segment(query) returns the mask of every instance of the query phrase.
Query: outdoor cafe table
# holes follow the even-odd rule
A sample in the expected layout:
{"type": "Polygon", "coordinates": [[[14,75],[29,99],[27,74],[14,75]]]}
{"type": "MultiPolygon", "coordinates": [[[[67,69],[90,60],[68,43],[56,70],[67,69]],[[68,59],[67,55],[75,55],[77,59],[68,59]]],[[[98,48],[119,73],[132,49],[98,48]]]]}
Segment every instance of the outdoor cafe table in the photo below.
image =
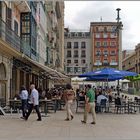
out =
{"type": "Polygon", "coordinates": [[[44,112],[46,116],[48,112],[48,104],[51,103],[54,105],[54,110],[56,113],[56,100],[54,99],[49,99],[51,100],[47,99],[40,99],[39,102],[44,104],[44,112]]]}
{"type": "Polygon", "coordinates": [[[11,109],[13,106],[13,110],[16,111],[17,111],[17,108],[20,108],[21,104],[21,100],[17,99],[9,99],[11,109]]]}

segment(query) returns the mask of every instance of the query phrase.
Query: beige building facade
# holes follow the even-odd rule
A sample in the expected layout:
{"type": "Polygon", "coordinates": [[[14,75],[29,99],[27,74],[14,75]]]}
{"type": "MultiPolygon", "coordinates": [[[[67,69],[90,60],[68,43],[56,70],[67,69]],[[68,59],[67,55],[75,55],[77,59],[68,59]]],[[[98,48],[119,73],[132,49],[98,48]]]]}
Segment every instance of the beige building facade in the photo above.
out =
{"type": "MultiPolygon", "coordinates": [[[[36,84],[36,88],[40,88],[45,89],[53,86],[55,80],[59,81],[67,79],[67,77],[58,71],[57,66],[52,69],[48,63],[45,62],[49,60],[48,59],[47,48],[50,47],[47,42],[48,33],[49,33],[48,27],[47,20],[47,16],[45,8],[45,2],[29,1],[24,1],[20,2],[16,1],[0,1],[0,102],[7,104],[10,98],[13,98],[17,94],[19,94],[21,85],[25,85],[29,92],[30,81],[36,84]],[[41,15],[36,15],[39,9],[41,15]],[[45,32],[43,32],[43,28],[46,28],[45,32]],[[43,26],[42,22],[46,22],[43,26]],[[43,18],[44,15],[46,18],[43,18]]],[[[55,67],[56,58],[52,61],[55,67]]],[[[55,40],[59,40],[59,36],[58,38],[57,35],[55,40]]],[[[55,50],[54,54],[58,53],[55,50]]],[[[50,24],[52,24],[51,19],[50,20],[50,24]]],[[[60,44],[61,50],[63,48],[60,44]]],[[[60,41],[62,45],[64,43],[60,41]]],[[[50,50],[54,51],[53,49],[50,50]]],[[[52,55],[49,56],[52,57],[52,55]]]]}

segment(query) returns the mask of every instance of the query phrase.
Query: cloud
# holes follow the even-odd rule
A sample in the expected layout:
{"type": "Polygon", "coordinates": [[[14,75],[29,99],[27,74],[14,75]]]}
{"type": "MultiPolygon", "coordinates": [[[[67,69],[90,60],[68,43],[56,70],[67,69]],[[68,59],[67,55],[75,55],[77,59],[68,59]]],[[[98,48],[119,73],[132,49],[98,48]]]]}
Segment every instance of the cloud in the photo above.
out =
{"type": "Polygon", "coordinates": [[[70,16],[66,14],[65,20],[65,24],[67,27],[68,25],[70,29],[89,29],[90,27],[90,22],[100,22],[101,20],[101,16],[103,22],[110,21],[116,21],[117,13],[116,8],[121,8],[120,14],[121,20],[124,26],[123,25],[122,47],[124,49],[130,48],[134,49],[136,44],[140,42],[139,36],[140,34],[139,26],[140,24],[140,19],[138,19],[140,13],[140,9],[139,8],[140,2],[136,2],[120,1],[119,2],[115,1],[80,1],[78,2],[72,1],[68,3],[66,2],[65,1],[66,8],[65,6],[65,11],[69,11],[71,16],[70,16]],[[70,6],[73,5],[73,7],[70,6]]]}

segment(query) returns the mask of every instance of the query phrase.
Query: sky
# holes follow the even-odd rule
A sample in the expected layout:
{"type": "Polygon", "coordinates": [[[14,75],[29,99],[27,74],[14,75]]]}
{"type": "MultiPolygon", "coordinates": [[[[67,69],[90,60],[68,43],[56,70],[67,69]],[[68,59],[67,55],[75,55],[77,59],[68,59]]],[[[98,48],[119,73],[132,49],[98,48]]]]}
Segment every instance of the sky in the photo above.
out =
{"type": "Polygon", "coordinates": [[[69,27],[69,29],[79,30],[83,29],[84,30],[88,30],[90,27],[90,22],[100,22],[102,16],[102,21],[104,22],[108,21],[109,22],[115,22],[117,17],[117,13],[116,9],[119,8],[121,9],[120,13],[120,17],[123,24],[122,37],[122,48],[123,50],[127,49],[132,50],[130,49],[135,49],[135,47],[139,42],[140,44],[140,1],[65,1],[65,27],[69,27]]]}

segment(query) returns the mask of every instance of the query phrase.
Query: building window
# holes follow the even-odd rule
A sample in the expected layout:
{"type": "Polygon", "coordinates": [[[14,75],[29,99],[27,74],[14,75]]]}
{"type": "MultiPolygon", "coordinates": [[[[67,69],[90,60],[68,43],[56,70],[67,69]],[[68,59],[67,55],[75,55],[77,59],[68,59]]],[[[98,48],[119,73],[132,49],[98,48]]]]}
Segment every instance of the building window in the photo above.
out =
{"type": "Polygon", "coordinates": [[[78,57],[78,50],[74,50],[74,57],[78,57]]]}
{"type": "Polygon", "coordinates": [[[86,67],[83,67],[82,69],[82,73],[85,73],[86,71],[86,67]]]}
{"type": "Polygon", "coordinates": [[[97,26],[96,28],[96,32],[98,32],[99,31],[97,26]]]}
{"type": "Polygon", "coordinates": [[[100,33],[96,33],[95,36],[95,38],[100,38],[100,33]]]}
{"type": "Polygon", "coordinates": [[[67,48],[70,49],[71,47],[71,42],[67,42],[67,48]]]}
{"type": "Polygon", "coordinates": [[[67,51],[67,57],[71,57],[71,51],[67,51]]]}
{"type": "Polygon", "coordinates": [[[22,39],[25,43],[26,42],[27,45],[30,45],[30,35],[28,34],[24,34],[22,35],[22,39]]]}
{"type": "Polygon", "coordinates": [[[73,68],[71,67],[67,67],[67,73],[72,73],[73,72],[73,68]]]}
{"type": "Polygon", "coordinates": [[[86,48],[86,42],[81,42],[81,48],[86,48]]]}
{"type": "Polygon", "coordinates": [[[103,38],[108,38],[108,34],[106,33],[104,33],[103,36],[103,38]]]}
{"type": "Polygon", "coordinates": [[[11,29],[12,17],[12,10],[8,7],[6,7],[6,22],[9,28],[11,29]]]}
{"type": "Polygon", "coordinates": [[[74,48],[78,48],[78,42],[74,42],[74,48]]]}
{"type": "Polygon", "coordinates": [[[100,42],[96,42],[96,47],[100,47],[100,42]]]}
{"type": "Polygon", "coordinates": [[[97,56],[100,56],[101,55],[101,51],[99,50],[97,50],[96,53],[97,56]]]}
{"type": "Polygon", "coordinates": [[[103,54],[105,55],[108,55],[108,51],[106,50],[105,49],[103,54]]]}
{"type": "Polygon", "coordinates": [[[86,52],[87,51],[83,50],[81,52],[81,57],[86,57],[86,52]]]}
{"type": "Polygon", "coordinates": [[[71,64],[71,60],[67,60],[67,63],[70,64],[71,64]]]}
{"type": "Polygon", "coordinates": [[[111,61],[112,63],[117,61],[116,60],[115,58],[111,58],[111,61]]]}
{"type": "Polygon", "coordinates": [[[17,35],[18,33],[18,23],[15,19],[14,21],[14,30],[17,35]]]}
{"type": "Polygon", "coordinates": [[[77,73],[78,71],[78,67],[74,67],[74,72],[77,73]]]}
{"type": "Polygon", "coordinates": [[[75,33],[71,33],[71,37],[75,37],[75,33]]]}
{"type": "Polygon", "coordinates": [[[75,62],[73,63],[76,63],[77,65],[78,61],[77,59],[73,61],[75,62]]]}
{"type": "Polygon", "coordinates": [[[82,37],[82,33],[80,31],[78,34],[79,37],[82,37]]]}
{"type": "Polygon", "coordinates": [[[110,36],[110,38],[116,38],[117,37],[117,33],[111,33],[110,36]]]}
{"type": "Polygon", "coordinates": [[[71,34],[69,32],[68,35],[69,39],[71,36],[71,34]]]}
{"type": "Polygon", "coordinates": [[[110,42],[110,46],[113,47],[117,46],[116,45],[116,42],[112,41],[114,42],[110,42]]]}
{"type": "Polygon", "coordinates": [[[107,32],[107,27],[104,27],[104,32],[107,32]]]}
{"type": "Polygon", "coordinates": [[[84,59],[80,61],[82,62],[80,63],[85,64],[86,62],[86,60],[84,59]]]}
{"type": "Polygon", "coordinates": [[[106,47],[107,47],[107,42],[103,42],[103,46],[106,47]]]}
{"type": "Polygon", "coordinates": [[[116,55],[115,50],[112,50],[110,53],[110,55],[116,55]]]}

